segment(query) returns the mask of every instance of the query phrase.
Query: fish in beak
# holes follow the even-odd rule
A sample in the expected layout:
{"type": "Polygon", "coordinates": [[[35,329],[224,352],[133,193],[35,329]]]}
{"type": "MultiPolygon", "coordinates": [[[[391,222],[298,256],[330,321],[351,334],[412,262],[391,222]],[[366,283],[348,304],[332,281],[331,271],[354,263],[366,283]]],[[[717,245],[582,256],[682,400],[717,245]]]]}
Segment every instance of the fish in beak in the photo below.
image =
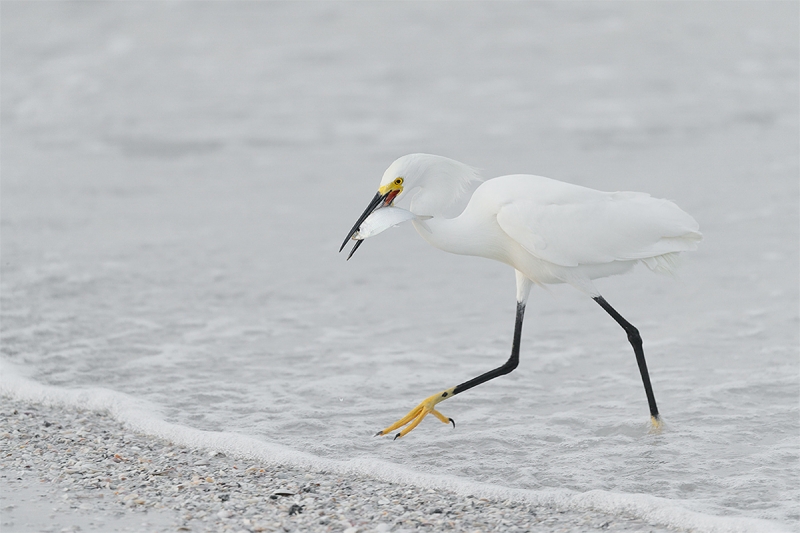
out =
{"type": "MultiPolygon", "coordinates": [[[[396,196],[403,190],[402,183],[402,177],[380,188],[356,222],[341,245],[339,252],[341,252],[349,240],[356,234],[363,223],[372,213],[381,208],[391,206],[396,196]]],[[[363,239],[358,239],[347,258],[348,261],[363,242],[363,239]]]]}
{"type": "MultiPolygon", "coordinates": [[[[381,194],[379,191],[373,198],[347,235],[340,248],[339,252],[341,252],[347,243],[359,229],[364,220],[376,210],[380,208],[389,194],[381,194]]],[[[363,240],[358,240],[346,259],[349,260],[355,252],[358,247],[362,244],[363,240]]]]}

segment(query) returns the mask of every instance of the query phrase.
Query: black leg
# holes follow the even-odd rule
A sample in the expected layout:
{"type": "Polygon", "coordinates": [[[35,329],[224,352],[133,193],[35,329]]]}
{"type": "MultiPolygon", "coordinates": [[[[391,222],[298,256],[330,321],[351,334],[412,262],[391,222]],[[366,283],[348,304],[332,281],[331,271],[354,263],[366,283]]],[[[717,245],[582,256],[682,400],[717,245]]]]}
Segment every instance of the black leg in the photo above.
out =
{"type": "Polygon", "coordinates": [[[649,406],[651,416],[657,421],[659,420],[659,414],[651,384],[647,368],[642,345],[642,340],[638,330],[626,320],[601,296],[593,298],[626,332],[634,351],[644,386],[649,406]]]}
{"type": "Polygon", "coordinates": [[[517,367],[519,362],[519,357],[521,334],[525,308],[525,303],[521,302],[517,302],[515,328],[511,355],[505,364],[501,366],[456,386],[453,390],[452,395],[458,394],[485,382],[495,378],[509,373],[517,367]]]}
{"type": "MultiPolygon", "coordinates": [[[[517,301],[517,305],[515,329],[511,355],[506,363],[501,366],[454,387],[433,395],[424,400],[404,417],[388,427],[378,432],[375,436],[386,435],[395,430],[404,426],[403,430],[396,434],[395,439],[402,437],[415,428],[428,414],[432,414],[445,423],[452,423],[455,428],[455,423],[451,418],[447,418],[434,408],[437,404],[455,395],[499,376],[507,374],[514,370],[518,365],[521,334],[525,307],[525,303],[517,301]]],[[[527,291],[523,290],[523,296],[527,297],[527,291]]]]}

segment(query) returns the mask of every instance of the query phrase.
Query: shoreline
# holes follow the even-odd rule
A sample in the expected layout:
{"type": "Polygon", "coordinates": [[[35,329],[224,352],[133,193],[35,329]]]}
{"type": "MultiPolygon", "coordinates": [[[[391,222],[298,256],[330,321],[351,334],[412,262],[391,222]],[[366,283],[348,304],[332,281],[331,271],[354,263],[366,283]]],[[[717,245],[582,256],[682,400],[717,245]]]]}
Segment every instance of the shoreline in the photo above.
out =
{"type": "Polygon", "coordinates": [[[105,412],[27,402],[0,395],[0,458],[2,531],[142,531],[230,531],[241,532],[288,531],[328,532],[409,531],[538,531],[544,532],[617,531],[675,531],[639,520],[595,511],[574,511],[516,501],[466,496],[442,489],[427,489],[355,475],[345,475],[253,460],[174,444],[164,439],[133,432],[105,412]]]}

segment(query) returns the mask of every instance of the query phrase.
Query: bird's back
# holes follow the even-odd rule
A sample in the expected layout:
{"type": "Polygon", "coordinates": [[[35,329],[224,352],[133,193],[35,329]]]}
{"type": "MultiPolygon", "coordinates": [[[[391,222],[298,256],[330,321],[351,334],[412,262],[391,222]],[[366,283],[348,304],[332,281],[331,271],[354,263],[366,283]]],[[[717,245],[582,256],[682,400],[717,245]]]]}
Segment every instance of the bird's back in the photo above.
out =
{"type": "Polygon", "coordinates": [[[670,272],[674,269],[676,253],[696,249],[698,241],[702,238],[696,221],[670,201],[653,198],[647,194],[634,192],[603,192],[539,176],[525,175],[510,175],[487,180],[475,192],[461,217],[483,217],[492,212],[498,226],[511,240],[537,259],[562,268],[583,268],[590,278],[603,276],[608,269],[598,268],[593,270],[591,266],[641,261],[654,271],[670,272]]]}

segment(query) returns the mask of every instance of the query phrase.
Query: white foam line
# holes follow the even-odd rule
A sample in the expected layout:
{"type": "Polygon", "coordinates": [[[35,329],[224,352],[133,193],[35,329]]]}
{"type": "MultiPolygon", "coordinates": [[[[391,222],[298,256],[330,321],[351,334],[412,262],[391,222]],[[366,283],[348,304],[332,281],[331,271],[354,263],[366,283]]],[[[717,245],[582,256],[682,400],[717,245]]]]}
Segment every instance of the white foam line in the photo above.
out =
{"type": "Polygon", "coordinates": [[[342,461],[322,458],[244,435],[227,432],[204,431],[167,422],[152,415],[158,410],[146,402],[135,399],[123,393],[103,388],[79,389],[65,389],[41,384],[22,376],[7,362],[0,359],[0,394],[20,401],[106,412],[132,430],[191,448],[221,451],[227,454],[270,464],[282,464],[307,469],[368,478],[426,488],[444,489],[463,495],[504,500],[524,501],[536,505],[575,511],[593,510],[613,515],[635,517],[654,525],[666,526],[681,530],[702,533],[778,533],[790,531],[779,523],[753,518],[714,516],[687,510],[672,500],[643,494],[628,494],[597,490],[581,493],[566,489],[531,490],[517,489],[470,481],[453,476],[419,473],[388,462],[371,459],[357,459],[342,461]]]}

